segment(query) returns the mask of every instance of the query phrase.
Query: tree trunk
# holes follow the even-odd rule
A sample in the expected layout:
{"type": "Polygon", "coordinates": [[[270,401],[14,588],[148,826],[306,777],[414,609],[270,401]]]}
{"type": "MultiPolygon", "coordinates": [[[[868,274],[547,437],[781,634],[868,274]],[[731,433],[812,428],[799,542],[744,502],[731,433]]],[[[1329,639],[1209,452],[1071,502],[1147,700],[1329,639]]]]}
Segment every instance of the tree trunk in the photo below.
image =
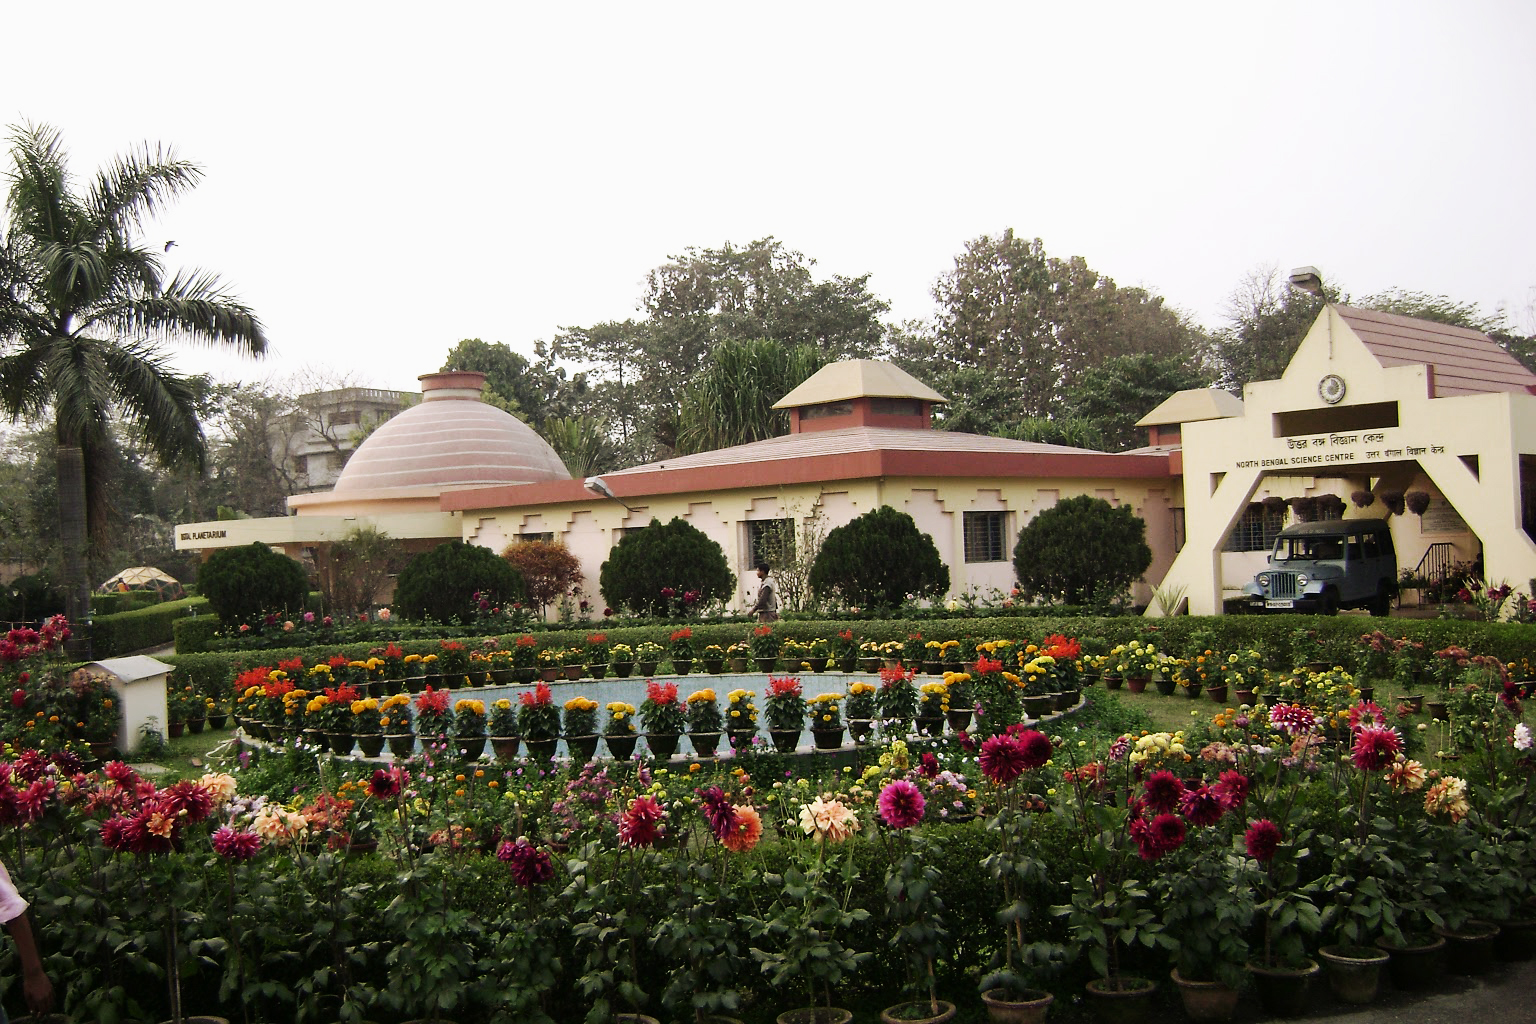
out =
{"type": "Polygon", "coordinates": [[[90,607],[90,583],[88,577],[88,554],[85,465],[83,448],[60,445],[57,451],[60,534],[66,595],[66,613],[73,627],[82,633],[90,607]]]}

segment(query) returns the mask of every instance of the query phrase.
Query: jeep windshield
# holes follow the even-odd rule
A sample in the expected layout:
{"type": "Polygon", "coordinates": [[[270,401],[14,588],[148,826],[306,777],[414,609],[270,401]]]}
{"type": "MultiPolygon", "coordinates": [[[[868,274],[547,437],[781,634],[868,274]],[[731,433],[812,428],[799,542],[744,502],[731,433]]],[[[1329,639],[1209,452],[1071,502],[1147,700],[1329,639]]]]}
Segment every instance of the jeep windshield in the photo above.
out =
{"type": "Polygon", "coordinates": [[[1339,537],[1313,536],[1291,536],[1278,539],[1271,555],[1272,562],[1299,561],[1325,561],[1338,560],[1343,557],[1343,539],[1339,537]]]}

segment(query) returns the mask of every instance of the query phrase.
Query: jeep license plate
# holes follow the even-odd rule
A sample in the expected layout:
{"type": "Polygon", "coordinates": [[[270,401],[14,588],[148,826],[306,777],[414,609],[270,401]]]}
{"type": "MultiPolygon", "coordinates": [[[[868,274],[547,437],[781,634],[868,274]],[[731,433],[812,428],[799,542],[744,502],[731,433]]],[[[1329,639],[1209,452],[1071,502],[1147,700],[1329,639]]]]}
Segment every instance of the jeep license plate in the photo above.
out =
{"type": "Polygon", "coordinates": [[[1295,604],[1294,600],[1266,600],[1264,604],[1266,609],[1289,609],[1294,608],[1295,604]]]}

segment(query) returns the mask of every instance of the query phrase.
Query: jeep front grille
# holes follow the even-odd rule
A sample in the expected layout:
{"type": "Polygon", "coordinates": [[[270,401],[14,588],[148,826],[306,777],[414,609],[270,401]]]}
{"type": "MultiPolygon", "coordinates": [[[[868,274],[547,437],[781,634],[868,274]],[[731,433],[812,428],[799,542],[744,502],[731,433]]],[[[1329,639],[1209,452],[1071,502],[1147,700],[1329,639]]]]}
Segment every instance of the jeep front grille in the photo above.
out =
{"type": "Polygon", "coordinates": [[[1276,599],[1292,599],[1300,596],[1300,589],[1297,584],[1297,572],[1279,572],[1271,571],[1269,575],[1270,579],[1270,587],[1269,596],[1276,599]]]}

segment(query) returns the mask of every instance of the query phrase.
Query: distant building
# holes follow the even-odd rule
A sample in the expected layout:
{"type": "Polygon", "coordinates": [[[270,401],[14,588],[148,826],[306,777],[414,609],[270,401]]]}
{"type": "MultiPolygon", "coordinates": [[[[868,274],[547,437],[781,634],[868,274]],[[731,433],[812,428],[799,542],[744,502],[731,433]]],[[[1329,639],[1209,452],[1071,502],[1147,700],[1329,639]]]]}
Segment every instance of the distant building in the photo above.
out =
{"type": "Polygon", "coordinates": [[[273,459],[284,479],[289,482],[293,493],[327,490],[334,486],[358,444],[361,435],[409,406],[415,396],[407,392],[355,387],[303,394],[296,402],[297,408],[282,418],[271,442],[273,459]]]}

